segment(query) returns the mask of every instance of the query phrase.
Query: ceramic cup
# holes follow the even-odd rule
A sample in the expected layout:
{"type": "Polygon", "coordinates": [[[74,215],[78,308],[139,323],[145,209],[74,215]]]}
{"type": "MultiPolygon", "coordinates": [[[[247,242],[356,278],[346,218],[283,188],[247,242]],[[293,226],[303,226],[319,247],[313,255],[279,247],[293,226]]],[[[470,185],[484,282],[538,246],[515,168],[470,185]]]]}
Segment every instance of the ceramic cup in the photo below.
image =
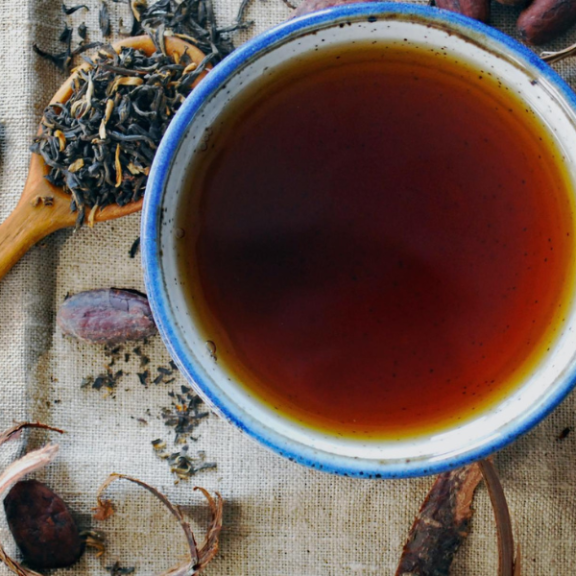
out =
{"type": "Polygon", "coordinates": [[[212,357],[194,322],[178,274],[176,220],[188,168],[207,131],[224,108],[257,78],[265,67],[271,67],[321,46],[332,46],[373,39],[414,43],[444,50],[491,72],[524,100],[549,127],[565,157],[572,181],[576,185],[576,96],[555,72],[530,51],[496,30],[451,12],[405,4],[371,3],[342,6],[288,21],[246,43],[212,70],[187,99],[171,123],[156,154],[145,197],[142,227],[142,245],[147,290],[160,333],[172,356],[189,382],[213,409],[240,429],[283,456],[314,468],[349,476],[387,478],[433,474],[477,460],[501,448],[542,420],[572,389],[576,381],[576,305],[571,301],[564,331],[554,346],[519,388],[493,408],[462,425],[430,436],[398,441],[368,441],[338,438],[299,425],[275,412],[233,379],[212,357]]]}

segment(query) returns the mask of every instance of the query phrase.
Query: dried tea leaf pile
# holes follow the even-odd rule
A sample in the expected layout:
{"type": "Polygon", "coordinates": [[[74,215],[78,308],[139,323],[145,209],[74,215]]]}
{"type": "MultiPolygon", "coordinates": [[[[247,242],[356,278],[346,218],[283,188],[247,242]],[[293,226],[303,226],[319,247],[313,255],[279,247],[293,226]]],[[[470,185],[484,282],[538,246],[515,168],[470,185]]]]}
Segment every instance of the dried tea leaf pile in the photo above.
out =
{"type": "Polygon", "coordinates": [[[63,187],[71,196],[71,210],[78,213],[77,224],[82,225],[89,209],[88,222],[92,221],[97,209],[115,203],[121,206],[142,198],[151,163],[159,143],[169,123],[190,90],[196,76],[196,66],[187,53],[176,61],[164,51],[157,51],[149,57],[139,50],[124,47],[118,54],[110,45],[103,45],[93,60],[85,56],[90,68],[78,72],[70,99],[64,104],[52,104],[46,108],[41,124],[41,134],[35,138],[32,151],[41,154],[50,169],[47,179],[56,186],[63,187]]]}

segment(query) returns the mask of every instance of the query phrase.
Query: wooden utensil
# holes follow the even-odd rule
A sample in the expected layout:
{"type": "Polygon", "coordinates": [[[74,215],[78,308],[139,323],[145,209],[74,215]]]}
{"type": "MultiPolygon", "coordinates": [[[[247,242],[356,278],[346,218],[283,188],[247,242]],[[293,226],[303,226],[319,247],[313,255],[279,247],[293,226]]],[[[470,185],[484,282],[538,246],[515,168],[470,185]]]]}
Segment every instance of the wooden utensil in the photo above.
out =
{"type": "MultiPolygon", "coordinates": [[[[44,177],[50,170],[40,155],[32,154],[28,176],[20,200],[11,214],[0,226],[0,280],[28,250],[32,246],[47,235],[59,229],[74,226],[77,214],[72,212],[70,208],[71,197],[60,188],[52,185],[44,177]]],[[[142,209],[142,200],[121,206],[114,204],[97,211],[94,218],[95,223],[126,216],[142,209]]],[[[185,51],[198,66],[205,55],[196,47],[175,37],[165,37],[166,53],[183,55],[185,51]]],[[[150,56],[156,49],[149,36],[139,36],[125,39],[114,44],[114,48],[117,52],[123,47],[138,48],[150,56]]],[[[72,93],[72,84],[77,72],[74,72],[59,89],[51,100],[50,104],[67,102],[72,93]]],[[[86,63],[79,68],[86,69],[90,66],[86,63]]]]}

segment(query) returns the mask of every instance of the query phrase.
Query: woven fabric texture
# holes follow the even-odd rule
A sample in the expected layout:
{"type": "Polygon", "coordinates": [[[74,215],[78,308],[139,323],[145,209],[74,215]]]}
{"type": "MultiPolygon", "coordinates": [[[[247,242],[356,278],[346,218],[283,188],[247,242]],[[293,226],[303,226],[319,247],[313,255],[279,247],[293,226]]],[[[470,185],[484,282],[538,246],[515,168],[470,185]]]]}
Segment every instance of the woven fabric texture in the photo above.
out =
{"type": "MultiPolygon", "coordinates": [[[[161,418],[161,409],[172,404],[168,392],[185,383],[180,375],[173,383],[143,388],[138,381],[139,360],[129,345],[124,350],[131,358],[117,362],[125,374],[113,395],[80,386],[83,378],[101,373],[108,360],[101,348],[65,340],[55,325],[55,312],[67,293],[110,286],[144,289],[140,260],[129,258],[129,249],[139,233],[139,214],[118,221],[53,235],[31,250],[0,284],[0,426],[5,427],[19,419],[39,420],[65,429],[59,457],[40,477],[63,496],[83,526],[105,531],[109,545],[103,559],[88,551],[74,570],[80,574],[100,575],[117,560],[124,566],[134,566],[138,574],[156,574],[178,562],[185,551],[185,541],[172,517],[151,496],[131,485],[114,485],[109,493],[118,504],[118,513],[104,524],[91,518],[97,486],[112,472],[127,473],[157,486],[178,503],[188,507],[200,538],[207,516],[202,496],[191,490],[195,484],[220,492],[226,501],[220,553],[205,573],[214,576],[327,576],[393,574],[408,530],[432,479],[393,481],[351,480],[308,470],[270,453],[213,415],[197,427],[197,441],[190,443],[191,454],[205,452],[207,461],[217,462],[217,469],[204,471],[191,480],[175,483],[166,463],[156,456],[150,442],[158,437],[173,445],[173,434],[161,418]]],[[[573,394],[546,421],[495,458],[510,504],[526,576],[565,576],[576,572],[576,433],[558,441],[559,432],[575,425],[575,398],[573,394]]],[[[65,77],[31,51],[34,43],[48,50],[59,50],[58,37],[66,21],[75,26],[86,20],[93,40],[102,39],[97,25],[98,0],[86,0],[91,10],[64,17],[59,0],[0,0],[0,220],[6,218],[17,202],[27,174],[29,146],[45,105],[65,77]]],[[[482,576],[497,573],[497,544],[493,517],[485,487],[479,488],[471,536],[458,554],[452,572],[454,576],[482,576]]],[[[247,15],[255,25],[234,37],[237,44],[287,18],[292,10],[280,0],[252,0],[247,15]]],[[[157,336],[141,349],[150,358],[149,371],[168,365],[169,357],[157,336]]],[[[518,10],[494,5],[493,25],[513,35],[518,10]]],[[[232,23],[239,0],[214,0],[219,22],[232,23]]],[[[108,2],[114,31],[118,31],[121,17],[129,22],[128,4],[108,2]]],[[[576,88],[576,63],[576,59],[557,66],[558,71],[576,88]]],[[[0,462],[4,465],[22,446],[3,447],[0,462]]],[[[549,48],[561,48],[576,40],[576,33],[565,35],[549,48]]],[[[36,432],[30,435],[32,445],[43,441],[47,436],[36,432]]],[[[11,541],[6,525],[0,524],[1,541],[11,541]]]]}

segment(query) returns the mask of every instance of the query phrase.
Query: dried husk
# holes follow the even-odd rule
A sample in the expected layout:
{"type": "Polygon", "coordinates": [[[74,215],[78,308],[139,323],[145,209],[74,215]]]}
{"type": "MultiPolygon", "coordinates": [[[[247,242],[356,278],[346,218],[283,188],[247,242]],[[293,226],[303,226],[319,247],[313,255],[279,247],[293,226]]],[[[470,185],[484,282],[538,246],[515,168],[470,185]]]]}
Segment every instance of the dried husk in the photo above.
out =
{"type": "Polygon", "coordinates": [[[222,526],[223,500],[218,492],[215,499],[203,488],[197,487],[193,488],[202,492],[208,502],[212,516],[203,545],[198,547],[192,530],[179,507],[172,504],[169,499],[155,488],[138,479],[115,473],[110,475],[97,491],[97,503],[95,519],[105,519],[110,517],[114,512],[112,501],[102,498],[103,494],[112,483],[118,480],[126,480],[142,487],[159,499],[178,521],[185,535],[188,546],[189,558],[185,561],[164,572],[161,576],[193,576],[197,574],[211,561],[218,551],[219,541],[219,536],[222,526]]]}

